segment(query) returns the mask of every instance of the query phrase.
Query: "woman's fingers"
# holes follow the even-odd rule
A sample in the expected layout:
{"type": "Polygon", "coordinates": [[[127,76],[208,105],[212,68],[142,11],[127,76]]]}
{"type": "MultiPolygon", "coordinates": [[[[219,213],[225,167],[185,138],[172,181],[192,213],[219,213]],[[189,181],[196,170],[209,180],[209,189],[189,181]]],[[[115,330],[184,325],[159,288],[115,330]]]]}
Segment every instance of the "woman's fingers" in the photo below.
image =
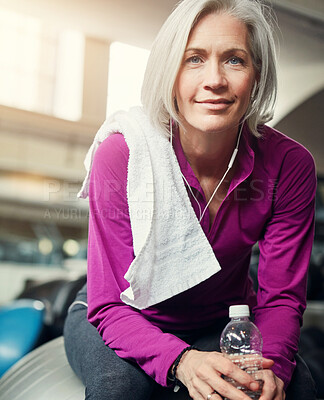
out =
{"type": "Polygon", "coordinates": [[[251,398],[247,395],[241,390],[236,388],[233,383],[231,383],[220,377],[219,377],[218,381],[213,384],[213,387],[215,387],[218,393],[223,397],[234,400],[247,400],[251,398]]]}
{"type": "Polygon", "coordinates": [[[274,361],[270,359],[266,358],[263,357],[262,360],[262,365],[263,369],[269,369],[274,365],[274,361]]]}
{"type": "Polygon", "coordinates": [[[283,381],[276,376],[271,370],[263,370],[258,373],[258,378],[262,379],[263,381],[263,386],[262,395],[259,400],[284,400],[285,398],[284,385],[283,381]]]}
{"type": "Polygon", "coordinates": [[[236,389],[233,385],[227,382],[219,376],[211,385],[203,381],[199,381],[199,383],[189,388],[189,392],[192,399],[197,400],[205,400],[209,397],[210,400],[218,400],[226,397],[227,398],[233,400],[250,400],[250,398],[240,390],[236,389]]]}
{"type": "MultiPolygon", "coordinates": [[[[219,354],[220,358],[220,362],[219,371],[227,378],[231,379],[239,384],[245,387],[254,391],[260,389],[259,384],[252,375],[247,373],[247,371],[240,368],[232,360],[225,357],[219,354]]],[[[246,358],[244,363],[246,367],[251,366],[251,358],[247,357],[246,358]]],[[[239,364],[242,364],[242,361],[240,357],[239,364]]]]}
{"type": "MultiPolygon", "coordinates": [[[[225,397],[235,400],[249,400],[249,397],[225,380],[222,375],[237,382],[242,386],[250,388],[252,390],[257,390],[259,387],[258,383],[248,374],[242,370],[231,361],[223,356],[221,353],[213,352],[200,352],[193,350],[185,354],[184,358],[180,363],[177,370],[177,376],[187,387],[191,396],[195,400],[206,400],[208,395],[215,390],[225,397]]],[[[213,395],[210,400],[218,400],[219,395],[213,395]]]]}
{"type": "Polygon", "coordinates": [[[187,386],[191,397],[195,400],[219,400],[223,397],[233,400],[249,400],[249,397],[243,391],[238,389],[230,381],[241,384],[239,385],[254,391],[260,389],[259,384],[255,379],[263,381],[262,395],[259,400],[285,400],[284,385],[282,381],[269,369],[275,363],[271,360],[263,358],[261,363],[265,369],[258,372],[254,378],[246,372],[241,369],[230,360],[220,353],[214,352],[200,352],[195,350],[191,350],[185,354],[178,367],[177,372],[177,378],[187,386]]]}
{"type": "Polygon", "coordinates": [[[198,399],[201,400],[205,400],[209,397],[210,400],[218,400],[223,398],[214,390],[214,388],[207,384],[203,382],[201,382],[201,383],[197,389],[191,393],[189,390],[190,395],[194,400],[198,399]]]}
{"type": "MultiPolygon", "coordinates": [[[[210,352],[205,361],[205,365],[212,371],[204,371],[203,367],[202,370],[197,373],[202,372],[203,376],[209,376],[208,383],[220,385],[222,389],[224,383],[226,388],[232,389],[233,385],[229,384],[220,376],[222,375],[227,378],[231,379],[247,388],[251,388],[251,384],[254,391],[258,388],[258,384],[253,378],[253,377],[233,363],[232,361],[225,357],[220,353],[214,352],[210,352]]],[[[222,391],[216,388],[222,395],[222,391]]]]}
{"type": "Polygon", "coordinates": [[[259,374],[262,375],[263,385],[262,396],[259,398],[262,400],[282,400],[282,398],[278,397],[277,398],[278,393],[276,384],[273,373],[270,373],[273,371],[268,370],[264,370],[259,374]]]}

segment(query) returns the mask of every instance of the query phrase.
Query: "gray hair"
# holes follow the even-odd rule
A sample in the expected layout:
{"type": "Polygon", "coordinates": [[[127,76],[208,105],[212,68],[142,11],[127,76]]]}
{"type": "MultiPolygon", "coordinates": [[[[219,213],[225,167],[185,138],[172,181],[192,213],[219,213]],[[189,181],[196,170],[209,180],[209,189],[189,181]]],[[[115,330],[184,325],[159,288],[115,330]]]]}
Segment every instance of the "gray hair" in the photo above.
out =
{"type": "Polygon", "coordinates": [[[275,45],[273,35],[273,17],[269,8],[257,0],[182,0],[167,19],[154,41],[146,69],[142,89],[142,100],[143,106],[153,125],[163,131],[165,135],[170,136],[169,129],[170,119],[180,123],[176,105],[174,99],[174,87],[183,57],[190,33],[202,18],[212,13],[226,13],[242,21],[248,29],[252,59],[258,78],[252,94],[250,104],[244,118],[253,134],[259,137],[258,126],[272,120],[277,92],[277,79],[275,45]]]}

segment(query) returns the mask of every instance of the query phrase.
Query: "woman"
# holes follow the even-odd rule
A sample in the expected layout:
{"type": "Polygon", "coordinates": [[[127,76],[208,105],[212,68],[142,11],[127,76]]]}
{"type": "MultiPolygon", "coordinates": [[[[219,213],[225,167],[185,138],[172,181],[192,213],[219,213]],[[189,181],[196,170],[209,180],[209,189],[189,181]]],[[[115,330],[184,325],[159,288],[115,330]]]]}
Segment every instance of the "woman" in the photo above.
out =
{"type": "MultiPolygon", "coordinates": [[[[314,200],[316,182],[313,159],[302,146],[263,124],[271,119],[276,93],[276,77],[274,47],[269,19],[259,2],[248,0],[183,0],[164,24],[153,46],[144,81],[142,94],[143,108],[114,115],[102,126],[88,155],[89,171],[80,195],[90,199],[88,270],[88,286],[79,295],[68,316],[65,328],[66,349],[71,365],[86,385],[86,399],[149,399],[156,384],[167,387],[185,386],[193,400],[249,399],[222,378],[227,376],[254,390],[258,390],[258,383],[220,354],[217,342],[226,320],[230,304],[249,304],[264,340],[262,400],[284,399],[296,364],[295,358],[305,302],[306,277],[313,236],[314,200]],[[257,242],[260,248],[258,295],[254,293],[248,274],[252,246],[257,242]],[[92,327],[86,319],[86,302],[92,327]]],[[[314,399],[313,389],[306,372],[302,377],[303,389],[287,398],[314,399]]],[[[181,388],[179,396],[186,392],[181,388]]]]}

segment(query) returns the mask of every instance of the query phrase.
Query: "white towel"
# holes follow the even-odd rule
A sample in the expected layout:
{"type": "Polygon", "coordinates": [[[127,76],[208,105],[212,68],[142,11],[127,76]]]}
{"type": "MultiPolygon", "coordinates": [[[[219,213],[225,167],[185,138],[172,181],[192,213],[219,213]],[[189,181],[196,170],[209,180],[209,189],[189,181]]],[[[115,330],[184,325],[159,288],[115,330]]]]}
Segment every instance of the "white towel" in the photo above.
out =
{"type": "Polygon", "coordinates": [[[122,301],[138,309],[143,309],[161,302],[193,287],[217,273],[221,268],[193,210],[183,180],[178,162],[169,141],[162,133],[152,126],[142,108],[134,107],[128,112],[119,112],[114,114],[101,126],[87,155],[84,163],[88,172],[78,197],[86,198],[88,194],[89,178],[94,153],[102,141],[111,134],[118,132],[123,134],[129,149],[127,192],[135,258],[131,264],[125,276],[130,285],[121,295],[122,301]]]}

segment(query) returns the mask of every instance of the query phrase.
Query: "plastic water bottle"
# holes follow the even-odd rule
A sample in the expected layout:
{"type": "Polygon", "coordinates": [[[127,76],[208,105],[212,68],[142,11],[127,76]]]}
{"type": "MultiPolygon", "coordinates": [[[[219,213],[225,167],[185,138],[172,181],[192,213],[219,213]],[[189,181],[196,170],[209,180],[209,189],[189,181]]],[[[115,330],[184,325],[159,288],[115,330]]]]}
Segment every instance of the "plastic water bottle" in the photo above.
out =
{"type": "Polygon", "coordinates": [[[242,369],[253,376],[255,380],[259,382],[259,390],[253,391],[249,389],[230,378],[226,377],[224,378],[238,389],[244,391],[244,393],[252,399],[257,399],[261,396],[263,381],[256,379],[256,372],[262,369],[262,345],[263,343],[261,334],[256,325],[251,322],[249,309],[248,305],[236,305],[229,308],[229,316],[231,320],[225,327],[221,335],[220,342],[220,348],[222,353],[234,363],[242,369]]]}

